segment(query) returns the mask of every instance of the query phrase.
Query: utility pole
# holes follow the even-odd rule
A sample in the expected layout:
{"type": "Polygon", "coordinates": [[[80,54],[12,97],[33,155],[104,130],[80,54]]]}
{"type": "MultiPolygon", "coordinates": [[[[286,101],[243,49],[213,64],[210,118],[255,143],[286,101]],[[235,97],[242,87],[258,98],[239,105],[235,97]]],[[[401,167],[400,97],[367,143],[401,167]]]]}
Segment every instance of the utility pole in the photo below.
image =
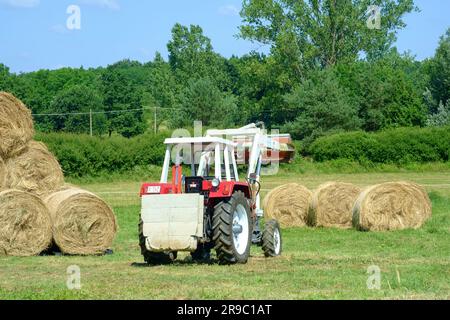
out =
{"type": "Polygon", "coordinates": [[[92,109],[90,109],[90,114],[89,112],[90,118],[90,135],[92,138],[93,134],[92,119],[92,109]]]}

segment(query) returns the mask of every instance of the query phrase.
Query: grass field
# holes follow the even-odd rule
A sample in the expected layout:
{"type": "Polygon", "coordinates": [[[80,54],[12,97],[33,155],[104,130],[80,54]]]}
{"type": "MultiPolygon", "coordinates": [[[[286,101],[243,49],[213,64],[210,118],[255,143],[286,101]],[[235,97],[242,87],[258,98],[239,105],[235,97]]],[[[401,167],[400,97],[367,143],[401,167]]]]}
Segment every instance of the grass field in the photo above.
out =
{"type": "Polygon", "coordinates": [[[299,182],[311,188],[327,181],[341,181],[352,182],[362,186],[385,181],[408,180],[417,182],[425,186],[433,202],[433,217],[422,229],[380,233],[363,233],[352,230],[297,228],[283,230],[284,242],[284,254],[277,259],[265,259],[257,246],[252,251],[252,256],[248,264],[231,266],[192,264],[184,253],[175,265],[149,267],[144,264],[137,243],[137,227],[139,211],[138,191],[141,181],[97,183],[82,184],[82,186],[100,195],[114,207],[119,222],[120,230],[113,246],[114,254],[100,257],[81,257],[53,256],[22,258],[0,257],[0,299],[341,299],[450,299],[450,170],[440,172],[419,172],[332,174],[306,174],[283,173],[277,176],[265,177],[263,194],[275,186],[289,182],[299,182]],[[80,266],[82,289],[73,291],[66,289],[67,267],[73,265],[80,266]],[[366,283],[368,279],[367,268],[372,265],[380,266],[381,272],[381,290],[369,290],[366,283]]]}

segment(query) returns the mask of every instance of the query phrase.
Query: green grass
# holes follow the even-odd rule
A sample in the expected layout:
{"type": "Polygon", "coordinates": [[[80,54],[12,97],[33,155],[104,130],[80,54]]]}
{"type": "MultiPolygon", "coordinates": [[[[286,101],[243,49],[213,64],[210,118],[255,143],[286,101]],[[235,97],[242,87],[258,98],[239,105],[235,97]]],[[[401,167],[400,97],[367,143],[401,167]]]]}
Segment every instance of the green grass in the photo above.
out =
{"type": "Polygon", "coordinates": [[[99,182],[83,184],[83,187],[98,193],[113,205],[121,228],[113,245],[114,255],[98,257],[77,257],[55,256],[20,258],[12,257],[0,257],[0,299],[342,299],[450,299],[450,172],[409,172],[385,173],[323,174],[311,173],[297,174],[282,172],[277,176],[264,178],[264,192],[282,183],[297,181],[313,188],[326,181],[335,180],[352,182],[362,186],[385,181],[400,180],[411,180],[425,185],[433,201],[433,217],[419,230],[377,233],[365,233],[351,230],[296,228],[283,230],[284,250],[282,257],[266,260],[258,247],[252,248],[252,256],[248,264],[231,266],[193,264],[185,260],[187,254],[182,254],[174,265],[150,267],[144,265],[137,242],[137,225],[139,213],[138,193],[140,181],[116,182],[105,183],[99,182]],[[81,269],[82,290],[71,291],[66,288],[66,268],[77,264],[81,269]],[[371,264],[381,267],[381,290],[368,290],[366,283],[368,278],[367,269],[371,264]]]}

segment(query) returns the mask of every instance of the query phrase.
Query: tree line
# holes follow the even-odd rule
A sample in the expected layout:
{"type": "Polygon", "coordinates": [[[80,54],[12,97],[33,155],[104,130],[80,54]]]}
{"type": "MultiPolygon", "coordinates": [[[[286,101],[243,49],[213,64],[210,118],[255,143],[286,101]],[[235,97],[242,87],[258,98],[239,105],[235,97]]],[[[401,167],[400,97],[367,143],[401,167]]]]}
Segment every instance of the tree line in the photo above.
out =
{"type": "Polygon", "coordinates": [[[124,60],[106,67],[90,68],[66,68],[15,74],[10,72],[7,66],[0,64],[0,90],[12,92],[26,103],[33,112],[37,129],[43,132],[89,133],[89,112],[93,111],[93,130],[96,135],[119,135],[131,137],[153,130],[154,114],[159,128],[175,128],[192,125],[193,121],[200,120],[208,127],[232,127],[263,120],[269,128],[278,128],[309,144],[319,137],[338,132],[360,130],[371,132],[395,127],[430,126],[444,126],[450,124],[450,28],[441,38],[434,57],[419,62],[409,53],[399,53],[394,46],[397,31],[406,26],[402,17],[416,9],[413,0],[381,0],[375,1],[382,11],[380,30],[367,27],[367,10],[371,0],[300,0],[244,0],[239,37],[270,47],[269,53],[251,52],[245,55],[226,58],[215,52],[211,41],[198,25],[183,26],[177,23],[172,30],[172,37],[167,46],[169,54],[167,61],[158,52],[152,61],[146,63],[124,60]]]}

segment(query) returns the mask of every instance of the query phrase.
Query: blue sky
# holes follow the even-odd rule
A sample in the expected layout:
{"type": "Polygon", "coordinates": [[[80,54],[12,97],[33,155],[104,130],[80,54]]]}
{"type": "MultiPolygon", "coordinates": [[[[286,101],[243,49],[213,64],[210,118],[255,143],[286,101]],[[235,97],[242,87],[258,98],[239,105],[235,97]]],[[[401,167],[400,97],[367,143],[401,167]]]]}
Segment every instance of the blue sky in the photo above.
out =
{"type": "MultiPolygon", "coordinates": [[[[125,58],[146,62],[153,58],[155,51],[159,51],[165,56],[172,26],[177,22],[184,24],[199,24],[203,28],[206,35],[211,38],[215,50],[228,58],[231,54],[242,55],[254,49],[265,50],[257,44],[235,38],[241,21],[238,13],[241,6],[241,0],[174,0],[170,1],[124,0],[0,0],[0,62],[10,67],[12,72],[26,72],[44,68],[53,69],[67,66],[74,67],[91,67],[104,66],[125,58]],[[66,11],[70,4],[78,5],[81,9],[81,30],[68,30],[65,23],[69,16],[66,11]]],[[[450,25],[450,0],[415,0],[422,12],[410,14],[406,17],[407,28],[399,32],[397,46],[401,52],[409,50],[421,60],[434,55],[440,37],[450,25]]]]}

